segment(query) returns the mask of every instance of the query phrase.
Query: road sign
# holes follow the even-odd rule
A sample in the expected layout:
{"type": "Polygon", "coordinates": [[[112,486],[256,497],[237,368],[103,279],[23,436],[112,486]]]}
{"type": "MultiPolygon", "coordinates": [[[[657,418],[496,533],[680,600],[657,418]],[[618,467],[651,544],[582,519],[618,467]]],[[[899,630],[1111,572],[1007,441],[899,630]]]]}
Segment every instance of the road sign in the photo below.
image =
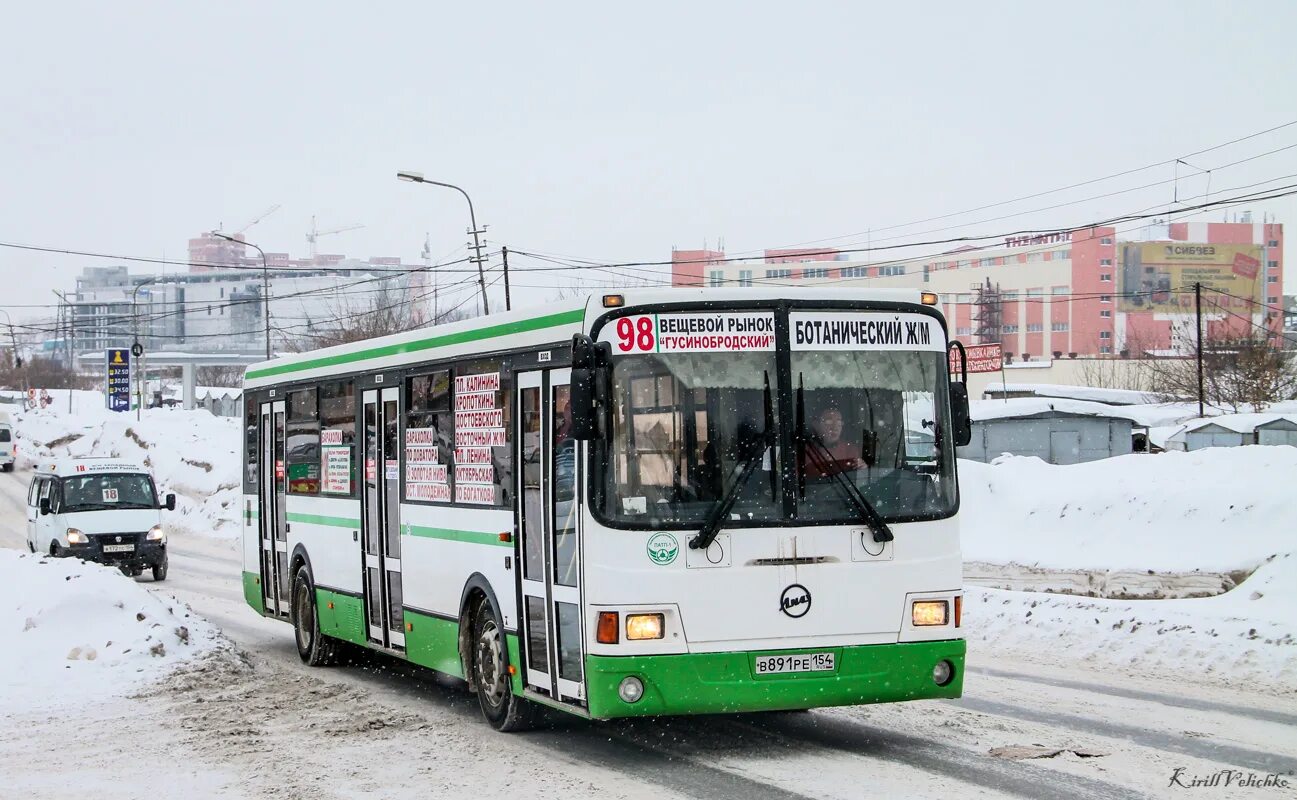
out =
{"type": "MultiPolygon", "coordinates": [[[[1002,347],[998,342],[989,344],[965,345],[968,373],[975,373],[996,372],[1001,370],[1003,362],[1002,347]]],[[[961,372],[956,348],[949,352],[951,375],[957,375],[961,372]]]]}
{"type": "Polygon", "coordinates": [[[130,402],[131,354],[128,348],[111,348],[106,351],[106,399],[108,410],[117,411],[130,411],[130,402]]]}
{"type": "Polygon", "coordinates": [[[144,348],[139,342],[135,342],[132,346],[130,351],[132,355],[137,358],[141,357],[144,352],[144,348]]]}

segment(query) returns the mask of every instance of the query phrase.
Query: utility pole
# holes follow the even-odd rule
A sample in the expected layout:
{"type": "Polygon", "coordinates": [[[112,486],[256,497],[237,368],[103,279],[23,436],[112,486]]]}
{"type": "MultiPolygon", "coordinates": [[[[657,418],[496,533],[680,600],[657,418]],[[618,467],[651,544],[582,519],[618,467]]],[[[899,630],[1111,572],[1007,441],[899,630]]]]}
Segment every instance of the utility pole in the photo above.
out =
{"type": "Polygon", "coordinates": [[[1197,375],[1198,397],[1198,415],[1201,419],[1204,415],[1204,377],[1203,354],[1203,342],[1201,300],[1201,283],[1197,281],[1194,285],[1195,295],[1195,307],[1197,338],[1197,375]]]}
{"type": "Polygon", "coordinates": [[[264,315],[265,357],[267,361],[272,359],[270,329],[270,311],[269,307],[270,295],[267,260],[264,251],[257,245],[242,239],[238,239],[213,230],[212,235],[234,243],[251,247],[258,251],[263,265],[262,276],[262,302],[264,315]]]}
{"type": "Polygon", "coordinates": [[[509,277],[508,250],[507,246],[502,248],[504,283],[506,306],[506,311],[511,310],[511,302],[509,277]]]}

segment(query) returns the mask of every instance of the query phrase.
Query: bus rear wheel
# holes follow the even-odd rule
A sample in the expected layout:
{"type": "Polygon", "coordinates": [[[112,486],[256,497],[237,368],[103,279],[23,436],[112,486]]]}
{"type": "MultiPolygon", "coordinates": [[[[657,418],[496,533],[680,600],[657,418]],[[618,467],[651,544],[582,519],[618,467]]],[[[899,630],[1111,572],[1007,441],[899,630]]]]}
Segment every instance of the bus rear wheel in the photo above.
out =
{"type": "Polygon", "coordinates": [[[473,617],[471,660],[472,676],[482,713],[491,726],[501,732],[525,730],[534,724],[535,708],[531,703],[513,694],[511,676],[508,668],[507,647],[500,619],[490,600],[482,598],[473,617]]]}
{"type": "Polygon", "coordinates": [[[309,571],[305,568],[300,568],[296,574],[293,586],[291,609],[291,620],[293,625],[298,652],[302,662],[310,666],[328,666],[337,663],[339,659],[339,642],[322,634],[319,627],[314,589],[309,571]]]}

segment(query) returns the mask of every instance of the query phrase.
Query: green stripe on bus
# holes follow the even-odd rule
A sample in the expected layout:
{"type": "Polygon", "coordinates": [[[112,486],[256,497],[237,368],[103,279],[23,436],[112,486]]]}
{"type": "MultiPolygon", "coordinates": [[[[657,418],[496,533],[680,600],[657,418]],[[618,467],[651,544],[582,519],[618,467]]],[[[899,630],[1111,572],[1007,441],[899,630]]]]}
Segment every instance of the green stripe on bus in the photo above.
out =
{"type": "Polygon", "coordinates": [[[411,525],[402,525],[402,532],[406,535],[477,544],[490,545],[512,548],[512,543],[499,540],[499,532],[485,532],[426,527],[411,525]]]}
{"type": "Polygon", "coordinates": [[[324,526],[356,529],[360,527],[361,521],[357,519],[306,514],[289,512],[286,516],[287,521],[304,523],[324,526]]]}
{"type": "Polygon", "coordinates": [[[246,379],[255,379],[320,368],[354,363],[365,360],[421,351],[547,328],[580,323],[584,318],[584,308],[529,319],[489,326],[484,328],[441,335],[413,341],[380,346],[369,349],[329,356],[323,356],[294,363],[271,366],[249,371],[246,375],[246,379]]]}
{"type": "Polygon", "coordinates": [[[254,573],[242,572],[242,579],[245,601],[260,614],[264,615],[265,611],[264,606],[264,599],[260,582],[260,576],[254,573]]]}

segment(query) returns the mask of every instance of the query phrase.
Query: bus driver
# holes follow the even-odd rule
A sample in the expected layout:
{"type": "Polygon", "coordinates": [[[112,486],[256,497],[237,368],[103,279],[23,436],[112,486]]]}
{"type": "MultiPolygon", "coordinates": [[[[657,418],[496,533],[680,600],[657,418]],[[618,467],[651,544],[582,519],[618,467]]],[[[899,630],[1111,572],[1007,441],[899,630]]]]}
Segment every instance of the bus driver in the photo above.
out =
{"type": "Polygon", "coordinates": [[[813,424],[815,438],[823,447],[811,446],[821,458],[813,458],[809,448],[803,462],[804,474],[810,478],[829,477],[837,473],[865,468],[866,463],[861,457],[861,445],[850,441],[843,437],[844,421],[841,411],[835,406],[830,405],[823,408],[813,424]]]}

